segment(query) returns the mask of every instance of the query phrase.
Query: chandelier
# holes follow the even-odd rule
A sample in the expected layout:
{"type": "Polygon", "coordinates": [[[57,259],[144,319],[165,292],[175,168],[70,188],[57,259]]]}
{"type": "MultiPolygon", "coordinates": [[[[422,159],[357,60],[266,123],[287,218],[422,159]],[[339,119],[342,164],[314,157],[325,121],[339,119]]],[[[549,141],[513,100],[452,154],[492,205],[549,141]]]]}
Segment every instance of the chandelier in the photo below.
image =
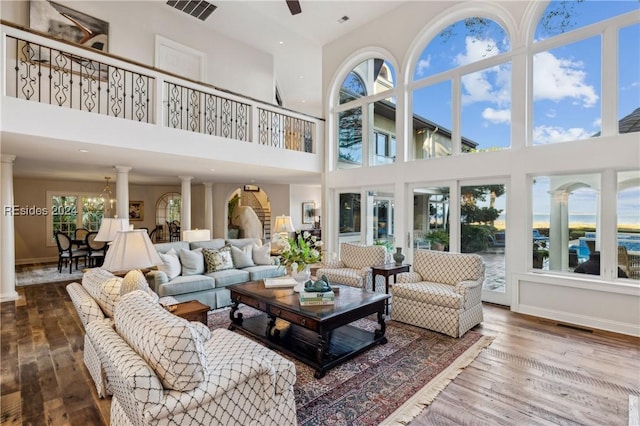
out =
{"type": "Polygon", "coordinates": [[[110,185],[110,177],[105,177],[106,183],[105,187],[102,191],[97,197],[88,199],[89,207],[95,210],[100,209],[108,210],[109,211],[113,209],[116,200],[113,195],[110,185]],[[105,203],[108,201],[110,205],[107,207],[105,203]]]}

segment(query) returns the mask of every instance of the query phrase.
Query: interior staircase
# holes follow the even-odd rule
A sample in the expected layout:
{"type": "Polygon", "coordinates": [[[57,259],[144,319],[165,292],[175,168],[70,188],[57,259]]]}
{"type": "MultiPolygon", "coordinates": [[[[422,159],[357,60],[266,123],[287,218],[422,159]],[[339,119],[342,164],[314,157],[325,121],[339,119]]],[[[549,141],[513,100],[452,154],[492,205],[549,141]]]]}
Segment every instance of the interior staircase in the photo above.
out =
{"type": "Polygon", "coordinates": [[[262,224],[263,230],[263,239],[266,243],[266,241],[270,241],[271,237],[271,211],[269,205],[263,206],[260,201],[256,196],[254,192],[242,191],[241,200],[241,204],[244,206],[250,206],[255,212],[262,224]]]}

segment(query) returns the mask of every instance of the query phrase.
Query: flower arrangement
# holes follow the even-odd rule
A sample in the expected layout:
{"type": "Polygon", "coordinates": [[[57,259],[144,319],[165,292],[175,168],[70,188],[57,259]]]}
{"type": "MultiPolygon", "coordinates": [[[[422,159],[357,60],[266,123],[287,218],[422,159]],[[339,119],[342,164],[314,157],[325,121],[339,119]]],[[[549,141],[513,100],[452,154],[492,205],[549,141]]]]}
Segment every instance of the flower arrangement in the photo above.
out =
{"type": "Polygon", "coordinates": [[[301,272],[307,265],[321,261],[321,254],[320,249],[323,245],[322,241],[318,240],[316,236],[311,236],[309,232],[305,231],[302,234],[298,233],[295,238],[288,238],[285,242],[281,242],[283,250],[280,256],[281,262],[282,265],[287,266],[297,265],[297,272],[301,272]]]}

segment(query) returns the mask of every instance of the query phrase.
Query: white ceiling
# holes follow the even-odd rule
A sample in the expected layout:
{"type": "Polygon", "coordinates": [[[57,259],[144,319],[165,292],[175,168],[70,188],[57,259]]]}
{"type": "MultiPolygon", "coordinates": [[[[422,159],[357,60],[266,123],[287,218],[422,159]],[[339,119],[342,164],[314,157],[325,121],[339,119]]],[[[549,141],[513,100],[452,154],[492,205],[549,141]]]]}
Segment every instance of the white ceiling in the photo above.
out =
{"type": "MultiPolygon", "coordinates": [[[[290,14],[285,0],[240,1],[236,0],[213,0],[218,7],[205,22],[212,30],[256,48],[273,54],[276,79],[287,108],[303,112],[322,111],[322,46],[399,6],[403,2],[398,0],[378,1],[343,1],[301,0],[302,13],[294,16],[290,14]],[[342,24],[337,21],[347,15],[349,20],[342,24]]],[[[320,183],[320,175],[286,171],[260,166],[244,166],[239,168],[236,164],[191,158],[179,161],[172,155],[136,151],[127,149],[103,148],[92,145],[88,154],[80,153],[81,144],[65,141],[28,138],[4,132],[2,136],[2,152],[18,156],[14,165],[14,176],[93,181],[103,181],[104,176],[114,176],[113,166],[119,164],[131,165],[130,182],[140,184],[176,184],[180,175],[194,176],[194,181],[262,183],[320,183]],[[51,151],[52,142],[57,147],[51,151]]],[[[168,7],[165,1],[153,1],[153,7],[168,7]]],[[[184,13],[184,20],[196,19],[184,13]]]]}

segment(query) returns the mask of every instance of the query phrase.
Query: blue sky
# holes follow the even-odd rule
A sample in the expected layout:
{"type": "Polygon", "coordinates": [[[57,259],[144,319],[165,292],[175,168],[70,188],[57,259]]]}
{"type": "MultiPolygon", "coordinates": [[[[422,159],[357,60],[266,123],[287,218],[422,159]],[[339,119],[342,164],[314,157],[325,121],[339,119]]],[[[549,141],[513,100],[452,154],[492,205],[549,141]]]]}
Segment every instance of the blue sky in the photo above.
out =
{"type": "MultiPolygon", "coordinates": [[[[534,59],[534,144],[540,144],[588,138],[600,131],[601,113],[601,37],[598,36],[537,54],[534,59]]],[[[510,146],[510,108],[511,94],[510,63],[506,63],[462,77],[462,112],[461,119],[463,136],[480,143],[479,148],[504,147],[510,146]]],[[[442,31],[444,35],[436,36],[423,51],[417,64],[414,75],[416,80],[508,51],[511,43],[505,31],[495,22],[489,20],[483,25],[476,25],[477,32],[469,31],[462,21],[442,31]]],[[[640,24],[620,30],[621,65],[619,79],[619,118],[624,117],[640,106],[640,24]]],[[[570,23],[566,30],[573,30],[613,16],[640,9],[638,1],[586,1],[569,3],[570,23]]],[[[450,83],[441,84],[419,90],[414,94],[414,112],[450,129],[451,123],[451,109],[442,108],[442,100],[451,103],[450,83]]],[[[537,41],[562,33],[556,20],[550,20],[551,33],[541,24],[537,26],[535,37],[537,41]]],[[[558,10],[562,2],[551,2],[546,11],[558,10]]]]}

